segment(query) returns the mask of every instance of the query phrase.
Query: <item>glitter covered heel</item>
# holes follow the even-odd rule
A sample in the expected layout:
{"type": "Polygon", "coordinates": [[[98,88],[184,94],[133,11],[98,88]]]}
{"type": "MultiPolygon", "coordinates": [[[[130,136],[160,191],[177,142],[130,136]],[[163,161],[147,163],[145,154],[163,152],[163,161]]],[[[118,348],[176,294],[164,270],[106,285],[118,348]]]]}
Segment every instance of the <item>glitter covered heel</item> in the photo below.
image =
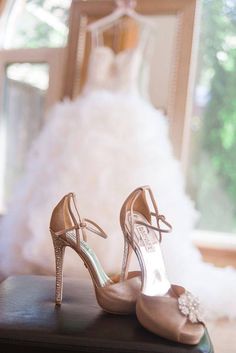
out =
{"type": "Polygon", "coordinates": [[[131,272],[127,275],[127,279],[123,282],[118,282],[109,277],[105,272],[95,253],[87,241],[89,233],[97,235],[103,238],[107,237],[106,233],[94,222],[86,218],[81,218],[75,200],[75,196],[72,192],[63,197],[53,210],[50,223],[50,230],[53,242],[55,253],[56,275],[55,301],[56,305],[61,305],[62,301],[63,287],[63,264],[66,246],[72,248],[79,256],[88,270],[92,280],[98,304],[107,312],[118,314],[127,314],[134,313],[137,297],[140,291],[141,283],[140,272],[131,272]]]}
{"type": "Polygon", "coordinates": [[[63,288],[63,265],[66,245],[64,241],[58,237],[51,231],[53,242],[55,254],[56,275],[55,299],[55,304],[57,305],[61,305],[62,300],[63,288]]]}

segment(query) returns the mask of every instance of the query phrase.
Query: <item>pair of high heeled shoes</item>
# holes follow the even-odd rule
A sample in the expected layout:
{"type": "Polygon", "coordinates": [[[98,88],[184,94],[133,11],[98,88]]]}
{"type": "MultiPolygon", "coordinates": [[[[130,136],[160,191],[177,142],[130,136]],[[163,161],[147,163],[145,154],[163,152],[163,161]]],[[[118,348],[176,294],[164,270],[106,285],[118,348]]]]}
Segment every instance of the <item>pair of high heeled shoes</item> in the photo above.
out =
{"type": "Polygon", "coordinates": [[[78,253],[88,270],[92,278],[98,304],[107,312],[115,314],[131,314],[136,312],[137,317],[142,326],[153,333],[176,342],[193,345],[199,343],[204,333],[204,323],[202,318],[200,305],[197,298],[180,286],[171,284],[167,277],[160,246],[162,235],[171,231],[171,226],[159,212],[152,192],[149,186],[138,188],[131,193],[125,201],[120,211],[120,222],[124,237],[124,254],[120,280],[116,282],[107,276],[95,254],[87,242],[87,233],[93,233],[106,239],[106,233],[94,222],[80,216],[75,200],[75,196],[72,192],[64,196],[54,209],[51,216],[50,229],[55,250],[56,266],[56,286],[55,301],[58,306],[62,301],[63,279],[63,259],[66,246],[70,247],[78,253]],[[136,254],[141,268],[141,272],[129,272],[129,263],[133,250],[136,254]],[[152,222],[153,217],[156,221],[154,226],[152,222]],[[153,207],[153,213],[149,206],[153,207]]]}

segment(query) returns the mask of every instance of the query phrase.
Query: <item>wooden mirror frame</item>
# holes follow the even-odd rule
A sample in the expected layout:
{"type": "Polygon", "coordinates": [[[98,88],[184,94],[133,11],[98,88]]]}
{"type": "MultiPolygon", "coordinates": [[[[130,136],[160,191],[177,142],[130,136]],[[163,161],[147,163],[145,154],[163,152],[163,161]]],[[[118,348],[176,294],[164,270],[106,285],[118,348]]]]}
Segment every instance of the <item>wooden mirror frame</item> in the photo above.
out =
{"type": "MultiPolygon", "coordinates": [[[[175,61],[172,65],[171,72],[171,82],[168,94],[168,101],[167,114],[170,120],[170,135],[174,148],[175,154],[180,159],[183,155],[183,149],[186,131],[186,126],[188,126],[188,119],[187,115],[188,107],[188,94],[193,35],[194,29],[194,23],[196,8],[196,0],[137,0],[137,11],[145,15],[177,15],[177,28],[175,48],[175,61]]],[[[86,23],[109,14],[115,7],[114,1],[110,0],[72,0],[70,15],[67,59],[66,72],[66,79],[64,89],[64,95],[71,98],[76,97],[79,93],[80,89],[79,80],[83,81],[82,77],[83,73],[83,63],[89,53],[86,47],[86,23]]]]}
{"type": "Polygon", "coordinates": [[[3,11],[5,6],[6,0],[0,0],[0,15],[1,15],[3,11]]]}

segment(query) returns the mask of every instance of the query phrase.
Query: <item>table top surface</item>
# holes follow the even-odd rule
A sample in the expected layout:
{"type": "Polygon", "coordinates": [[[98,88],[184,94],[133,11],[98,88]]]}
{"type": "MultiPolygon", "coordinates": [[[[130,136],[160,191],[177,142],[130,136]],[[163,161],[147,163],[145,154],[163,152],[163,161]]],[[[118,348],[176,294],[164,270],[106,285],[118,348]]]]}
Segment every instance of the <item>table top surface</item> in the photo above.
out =
{"type": "Polygon", "coordinates": [[[7,279],[0,284],[0,340],[12,339],[21,341],[57,344],[74,347],[91,347],[95,350],[105,352],[131,352],[188,353],[212,353],[213,349],[207,332],[198,346],[189,346],[175,343],[161,338],[145,330],[138,322],[135,315],[114,315],[106,313],[98,306],[91,281],[87,280],[78,280],[71,278],[65,278],[63,300],[61,307],[54,306],[54,296],[55,278],[48,276],[14,276],[7,279]]]}

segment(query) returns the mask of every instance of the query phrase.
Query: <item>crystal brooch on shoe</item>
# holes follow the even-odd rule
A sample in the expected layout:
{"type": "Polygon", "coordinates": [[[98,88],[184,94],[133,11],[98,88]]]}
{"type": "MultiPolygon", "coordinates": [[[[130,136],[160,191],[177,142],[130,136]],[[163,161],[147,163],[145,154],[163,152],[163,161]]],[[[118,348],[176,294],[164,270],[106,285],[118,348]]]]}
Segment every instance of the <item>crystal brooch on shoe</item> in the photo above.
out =
{"type": "Polygon", "coordinates": [[[178,299],[178,305],[180,312],[188,318],[190,322],[195,323],[199,322],[201,323],[205,322],[204,321],[202,313],[202,310],[199,299],[193,295],[193,294],[188,291],[185,291],[178,299]]]}

